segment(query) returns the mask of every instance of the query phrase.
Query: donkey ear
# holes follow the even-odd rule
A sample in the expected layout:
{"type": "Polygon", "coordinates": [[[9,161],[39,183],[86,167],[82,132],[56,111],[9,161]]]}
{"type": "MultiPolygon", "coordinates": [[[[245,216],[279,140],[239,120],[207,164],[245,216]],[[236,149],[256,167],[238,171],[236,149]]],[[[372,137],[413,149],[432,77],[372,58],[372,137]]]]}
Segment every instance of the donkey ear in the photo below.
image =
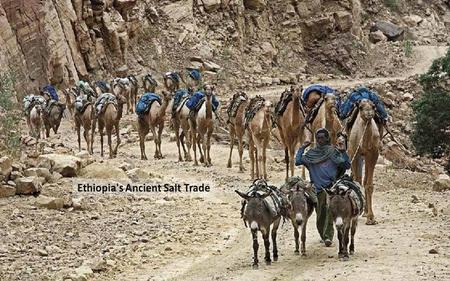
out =
{"type": "Polygon", "coordinates": [[[237,190],[234,191],[241,197],[246,200],[249,200],[250,198],[248,195],[237,190]]]}

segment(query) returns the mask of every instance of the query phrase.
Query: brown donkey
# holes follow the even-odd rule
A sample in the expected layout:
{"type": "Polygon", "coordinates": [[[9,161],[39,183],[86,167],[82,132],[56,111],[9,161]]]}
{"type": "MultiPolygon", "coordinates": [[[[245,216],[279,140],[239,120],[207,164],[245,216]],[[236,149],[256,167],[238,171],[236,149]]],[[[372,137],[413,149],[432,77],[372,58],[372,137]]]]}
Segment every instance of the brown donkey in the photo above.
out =
{"type": "Polygon", "coordinates": [[[295,164],[294,166],[296,149],[298,143],[303,143],[305,138],[304,133],[304,126],[302,126],[305,120],[304,111],[300,102],[300,96],[302,92],[302,86],[293,87],[289,90],[284,92],[280,99],[280,103],[285,100],[289,100],[283,113],[277,120],[277,126],[280,134],[281,140],[285,148],[286,178],[287,181],[290,169],[290,176],[294,176],[295,164]]]}
{"type": "Polygon", "coordinates": [[[311,188],[306,185],[308,184],[298,177],[292,177],[287,180],[290,181],[298,181],[293,185],[291,185],[287,188],[282,186],[281,191],[286,194],[289,202],[289,207],[287,210],[287,216],[290,219],[294,229],[295,249],[295,253],[299,255],[299,233],[298,229],[301,225],[302,230],[301,235],[301,252],[302,256],[306,256],[306,250],[305,246],[306,238],[306,229],[308,220],[314,210],[314,199],[311,198],[313,192],[311,188]]]}
{"type": "Polygon", "coordinates": [[[153,134],[155,145],[155,152],[154,159],[162,159],[163,157],[161,150],[161,137],[164,126],[165,116],[167,107],[172,97],[171,94],[164,91],[162,91],[163,100],[161,105],[158,101],[152,102],[148,111],[145,115],[138,115],[138,128],[140,141],[141,157],[142,160],[148,160],[145,151],[145,138],[149,131],[151,130],[153,134]],[[155,129],[158,128],[158,131],[155,129]]]}
{"type": "Polygon", "coordinates": [[[376,123],[374,119],[376,110],[375,109],[375,105],[370,101],[366,99],[362,99],[358,104],[356,120],[350,129],[349,138],[349,156],[352,161],[351,169],[353,178],[358,182],[364,186],[365,196],[367,203],[365,206],[365,213],[367,216],[366,224],[373,225],[377,223],[374,217],[372,206],[372,199],[374,187],[373,180],[374,171],[381,147],[381,138],[382,130],[381,126],[376,123]],[[364,159],[364,165],[365,171],[364,176],[364,180],[362,183],[362,159],[364,159]]]}
{"type": "Polygon", "coordinates": [[[239,161],[239,171],[243,173],[244,169],[242,160],[243,152],[243,139],[245,132],[245,121],[244,117],[245,109],[248,103],[248,99],[246,94],[242,92],[234,94],[232,99],[227,109],[229,129],[230,141],[230,152],[228,161],[227,168],[232,168],[232,159],[231,161],[235,137],[236,137],[238,141],[239,161]]]}
{"type": "Polygon", "coordinates": [[[274,214],[267,206],[266,200],[270,200],[271,191],[261,195],[256,190],[248,195],[237,190],[234,191],[247,202],[242,215],[244,222],[250,226],[250,228],[253,240],[253,251],[254,255],[253,260],[253,267],[257,268],[259,263],[258,258],[258,251],[259,247],[257,233],[259,231],[261,232],[265,248],[265,258],[266,264],[271,264],[269,234],[271,234],[273,246],[273,260],[278,261],[278,252],[276,239],[277,235],[277,231],[280,223],[281,217],[281,213],[274,214]],[[272,230],[269,229],[273,223],[272,230]]]}
{"type": "Polygon", "coordinates": [[[271,129],[271,111],[272,103],[259,96],[258,96],[251,99],[249,105],[246,109],[246,125],[249,143],[249,153],[251,165],[251,178],[256,179],[262,177],[267,180],[266,161],[266,150],[269,142],[271,129]]]}

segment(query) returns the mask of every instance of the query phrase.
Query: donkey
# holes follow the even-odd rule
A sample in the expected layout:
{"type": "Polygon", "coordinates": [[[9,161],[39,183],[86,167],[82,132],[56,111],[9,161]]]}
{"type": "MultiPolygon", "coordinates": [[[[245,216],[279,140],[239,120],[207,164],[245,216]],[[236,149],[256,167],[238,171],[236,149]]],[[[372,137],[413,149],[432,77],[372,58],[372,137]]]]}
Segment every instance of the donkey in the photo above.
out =
{"type": "Polygon", "coordinates": [[[354,237],[358,222],[358,218],[364,208],[364,203],[363,198],[360,202],[359,211],[353,198],[356,196],[356,192],[338,183],[330,189],[324,189],[328,195],[328,204],[331,215],[334,222],[337,233],[338,233],[339,247],[338,257],[344,261],[349,261],[349,253],[354,255],[354,237]],[[351,232],[350,248],[348,252],[349,234],[351,232]],[[355,196],[351,196],[353,192],[355,196]]]}
{"type": "Polygon", "coordinates": [[[243,212],[242,216],[246,225],[249,223],[253,239],[253,248],[254,256],[253,267],[258,268],[258,250],[259,246],[257,236],[258,229],[261,232],[265,248],[265,259],[267,265],[271,264],[270,251],[269,249],[270,245],[269,237],[270,227],[273,223],[271,234],[273,246],[273,260],[278,261],[278,253],[276,240],[277,232],[281,218],[281,214],[279,213],[275,215],[267,207],[265,202],[266,198],[272,195],[272,190],[266,193],[261,195],[256,191],[251,192],[250,195],[241,192],[237,190],[234,191],[244,199],[247,203],[243,212]]]}
{"type": "Polygon", "coordinates": [[[302,184],[304,182],[298,177],[292,177],[288,179],[288,183],[292,178],[297,178],[302,182],[298,182],[293,186],[289,188],[282,187],[281,190],[283,193],[287,195],[289,206],[286,213],[288,218],[290,219],[294,229],[295,249],[295,254],[299,254],[299,233],[298,229],[301,225],[302,229],[301,238],[301,252],[302,256],[306,256],[305,242],[306,240],[306,229],[308,220],[314,210],[314,199],[311,198],[311,194],[307,188],[306,183],[302,184]]]}

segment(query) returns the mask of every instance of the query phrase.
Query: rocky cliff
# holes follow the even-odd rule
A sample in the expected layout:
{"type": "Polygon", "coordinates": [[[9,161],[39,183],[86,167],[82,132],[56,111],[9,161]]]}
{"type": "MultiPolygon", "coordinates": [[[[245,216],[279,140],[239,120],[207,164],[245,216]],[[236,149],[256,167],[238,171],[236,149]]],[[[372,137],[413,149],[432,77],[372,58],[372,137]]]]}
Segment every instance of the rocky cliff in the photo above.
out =
{"type": "Polygon", "coordinates": [[[293,82],[314,74],[342,75],[359,76],[391,73],[407,64],[407,59],[403,57],[401,43],[372,45],[368,39],[370,24],[375,19],[390,20],[407,30],[408,39],[427,44],[447,40],[450,23],[449,2],[437,1],[386,1],[396,6],[385,4],[370,0],[346,0],[342,1],[320,0],[162,0],[0,0],[0,71],[14,70],[19,77],[18,87],[23,91],[33,91],[47,82],[64,88],[79,79],[108,78],[130,72],[139,74],[148,71],[160,72],[192,65],[208,70],[219,81],[226,81],[231,87],[243,81],[254,85],[293,82]],[[393,59],[392,69],[373,65],[372,58],[376,58],[382,66],[393,59]],[[374,66],[368,71],[367,64],[374,66]]]}

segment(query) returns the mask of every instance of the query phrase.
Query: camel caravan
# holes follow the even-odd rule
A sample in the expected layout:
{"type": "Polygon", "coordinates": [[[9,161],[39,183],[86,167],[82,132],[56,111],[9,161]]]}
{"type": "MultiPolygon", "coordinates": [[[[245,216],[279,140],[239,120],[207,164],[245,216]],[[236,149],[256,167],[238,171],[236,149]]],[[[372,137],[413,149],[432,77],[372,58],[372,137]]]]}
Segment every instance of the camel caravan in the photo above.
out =
{"type": "Polygon", "coordinates": [[[39,94],[26,96],[23,101],[25,114],[30,134],[38,139],[50,136],[51,129],[56,134],[67,109],[77,134],[78,150],[84,149],[92,156],[96,130],[100,136],[100,155],[104,157],[104,138],[106,133],[110,159],[116,157],[121,144],[120,131],[121,118],[125,115],[134,114],[139,137],[140,160],[148,160],[146,153],[146,136],[152,132],[154,145],[154,160],[165,158],[162,142],[162,133],[168,120],[174,132],[179,161],[192,161],[196,167],[201,162],[206,168],[213,165],[211,139],[216,127],[227,127],[229,135],[229,155],[226,167],[231,169],[233,165],[233,148],[237,143],[239,162],[238,170],[242,173],[246,170],[243,159],[244,148],[247,144],[250,162],[249,175],[253,182],[247,191],[235,190],[242,199],[241,216],[245,225],[249,227],[253,238],[253,266],[258,267],[258,242],[257,233],[261,232],[264,243],[266,264],[272,261],[269,249],[271,236],[273,246],[272,257],[275,262],[278,258],[277,232],[281,219],[290,221],[294,229],[295,253],[306,255],[306,225],[312,213],[316,211],[316,225],[321,240],[327,247],[331,246],[335,230],[339,241],[339,258],[346,261],[355,250],[354,239],[359,215],[367,216],[366,224],[372,225],[377,223],[373,212],[374,170],[381,148],[383,134],[388,118],[382,101],[374,91],[364,87],[354,89],[347,93],[341,93],[326,85],[312,85],[304,88],[300,85],[291,86],[281,93],[275,106],[265,97],[260,95],[250,96],[241,90],[231,97],[226,108],[227,122],[223,125],[219,113],[219,100],[216,85],[204,83],[200,70],[188,68],[183,72],[173,71],[162,74],[162,86],[152,74],[145,74],[140,81],[133,75],[111,79],[110,83],[103,81],[79,81],[63,91],[64,103],[60,101],[56,89],[50,84],[39,90],[39,94]],[[279,188],[268,183],[267,154],[268,144],[275,134],[284,149],[285,183],[279,188]],[[295,166],[302,166],[301,176],[295,176],[295,166]],[[80,138],[82,130],[85,146],[80,138]],[[309,172],[308,181],[305,170],[309,172]]]}

